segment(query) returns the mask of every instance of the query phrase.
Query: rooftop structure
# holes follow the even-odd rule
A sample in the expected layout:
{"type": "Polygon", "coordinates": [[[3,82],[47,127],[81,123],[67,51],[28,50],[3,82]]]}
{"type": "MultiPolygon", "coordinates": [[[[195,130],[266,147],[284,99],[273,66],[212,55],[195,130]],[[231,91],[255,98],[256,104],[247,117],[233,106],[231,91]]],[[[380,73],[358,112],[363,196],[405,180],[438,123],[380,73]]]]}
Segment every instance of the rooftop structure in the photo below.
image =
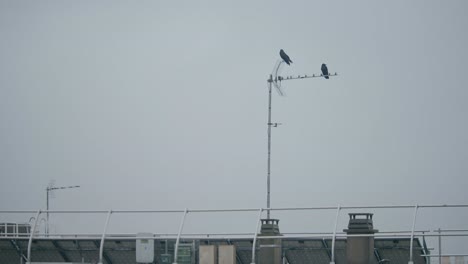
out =
{"type": "MultiPolygon", "coordinates": [[[[34,262],[83,263],[98,263],[100,239],[53,239],[35,240],[32,245],[31,257],[34,262]]],[[[331,253],[332,239],[304,239],[286,238],[281,241],[282,251],[286,263],[295,264],[313,263],[322,264],[329,264],[331,259],[331,253]]],[[[236,258],[237,264],[251,264],[253,239],[215,239],[213,240],[183,240],[179,251],[179,263],[198,263],[198,246],[203,245],[234,245],[236,249],[236,258]],[[183,250],[185,255],[180,255],[183,250]]],[[[410,241],[406,238],[396,238],[394,239],[376,239],[374,253],[370,263],[376,264],[385,259],[390,259],[392,263],[408,263],[410,241]]],[[[136,246],[135,239],[116,240],[112,239],[104,243],[104,264],[122,264],[135,263],[136,253],[136,246]]],[[[0,239],[0,263],[26,263],[25,259],[28,245],[28,239],[0,239]]],[[[154,263],[163,263],[164,255],[174,256],[175,240],[156,240],[154,251],[155,259],[154,263]]],[[[336,256],[335,263],[346,263],[346,239],[338,239],[336,243],[336,256]]],[[[419,240],[415,240],[414,252],[415,256],[414,263],[419,264],[428,263],[423,255],[425,251],[419,240]]],[[[259,245],[256,249],[258,257],[256,261],[261,261],[259,253],[261,249],[259,245]]]]}
{"type": "MultiPolygon", "coordinates": [[[[8,215],[13,215],[22,219],[30,219],[29,224],[0,223],[0,263],[103,263],[107,264],[134,263],[139,255],[143,259],[151,254],[149,263],[211,264],[199,261],[209,259],[213,260],[217,257],[234,260],[236,264],[266,264],[326,263],[334,264],[373,263],[431,263],[442,263],[451,257],[458,260],[468,254],[442,254],[440,238],[458,237],[463,238],[468,237],[468,229],[444,230],[425,230],[417,229],[418,211],[433,212],[440,208],[447,209],[466,210],[468,205],[394,205],[390,206],[339,206],[335,207],[246,209],[163,210],[136,211],[127,210],[91,211],[0,211],[0,219],[11,219],[8,215]],[[186,218],[188,214],[219,213],[223,212],[236,213],[245,212],[258,213],[258,217],[251,227],[256,226],[255,233],[228,233],[231,227],[236,225],[235,217],[228,217],[229,221],[221,221],[226,233],[190,233],[184,229],[186,218]],[[313,211],[337,211],[333,229],[328,232],[315,232],[309,229],[299,233],[279,227],[279,219],[261,218],[267,210],[272,212],[313,211]],[[151,231],[151,227],[135,225],[132,221],[131,226],[147,232],[129,233],[117,233],[122,225],[114,226],[111,233],[108,229],[109,220],[115,215],[136,214],[141,219],[154,214],[179,214],[181,218],[179,229],[177,233],[151,231]],[[106,219],[101,233],[82,232],[78,233],[41,232],[45,213],[54,214],[71,214],[73,219],[78,220],[84,214],[101,214],[106,219]],[[411,230],[394,230],[382,229],[379,223],[398,220],[398,216],[392,215],[391,219],[379,217],[376,225],[374,221],[374,213],[362,213],[363,210],[371,212],[375,210],[412,210],[413,219],[407,219],[412,226],[411,230]],[[341,231],[337,230],[341,211],[356,211],[349,214],[347,228],[341,231]],[[201,257],[200,248],[208,245],[213,255],[201,257]],[[439,243],[427,246],[427,238],[439,238],[439,243]],[[34,213],[34,217],[28,217],[34,213]]],[[[104,223],[96,222],[91,225],[82,226],[83,230],[95,227],[102,227],[104,223]]],[[[216,262],[212,264],[234,263],[230,262],[216,262]]],[[[305,217],[303,221],[311,221],[305,217]]],[[[80,223],[75,222],[73,227],[80,223]]]]}

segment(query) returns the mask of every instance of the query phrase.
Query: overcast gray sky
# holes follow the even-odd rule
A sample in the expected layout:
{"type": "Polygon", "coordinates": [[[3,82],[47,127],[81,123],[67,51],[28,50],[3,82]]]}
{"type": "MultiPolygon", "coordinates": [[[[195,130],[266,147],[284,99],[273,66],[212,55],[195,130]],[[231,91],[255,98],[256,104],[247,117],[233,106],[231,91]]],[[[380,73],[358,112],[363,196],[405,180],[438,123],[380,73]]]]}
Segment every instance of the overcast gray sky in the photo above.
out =
{"type": "Polygon", "coordinates": [[[298,80],[283,83],[287,98],[273,94],[273,121],[284,125],[273,129],[272,164],[272,207],[436,203],[467,203],[468,141],[466,64],[468,60],[467,1],[80,1],[2,1],[0,7],[0,210],[45,208],[45,188],[53,178],[57,186],[80,185],[81,189],[58,191],[51,203],[52,209],[111,209],[252,208],[266,206],[267,130],[267,79],[283,48],[295,63],[283,70],[284,75],[320,73],[320,64],[327,63],[330,71],[340,73],[337,78],[298,80]]]}

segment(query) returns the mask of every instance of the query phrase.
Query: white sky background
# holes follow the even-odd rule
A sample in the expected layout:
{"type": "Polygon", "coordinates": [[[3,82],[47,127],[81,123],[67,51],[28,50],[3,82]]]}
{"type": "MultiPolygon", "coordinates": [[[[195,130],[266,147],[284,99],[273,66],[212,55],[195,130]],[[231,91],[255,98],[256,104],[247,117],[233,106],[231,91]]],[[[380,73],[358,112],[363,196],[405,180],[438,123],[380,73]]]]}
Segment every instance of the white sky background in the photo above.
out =
{"type": "MultiPolygon", "coordinates": [[[[272,207],[435,203],[440,204],[467,203],[468,141],[466,64],[468,60],[466,1],[151,1],[2,1],[0,7],[0,210],[45,208],[45,187],[54,178],[57,186],[81,185],[81,189],[57,191],[51,209],[168,209],[199,208],[257,208],[266,206],[267,112],[267,79],[283,47],[294,63],[282,71],[284,75],[320,73],[320,64],[327,63],[330,71],[339,73],[339,77],[326,80],[322,78],[284,82],[287,97],[281,98],[274,92],[272,121],[285,124],[273,129],[272,162],[272,207]]],[[[412,216],[409,212],[408,217],[400,221],[408,225],[412,216]]]]}

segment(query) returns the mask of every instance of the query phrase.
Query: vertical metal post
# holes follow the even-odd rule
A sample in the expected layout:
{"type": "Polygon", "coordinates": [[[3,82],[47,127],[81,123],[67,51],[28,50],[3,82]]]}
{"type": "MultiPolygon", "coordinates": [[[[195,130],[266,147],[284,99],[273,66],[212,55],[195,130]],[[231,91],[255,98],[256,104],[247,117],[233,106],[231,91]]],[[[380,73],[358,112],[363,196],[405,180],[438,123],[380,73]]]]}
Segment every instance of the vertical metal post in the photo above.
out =
{"type": "Polygon", "coordinates": [[[267,122],[268,130],[268,149],[267,170],[267,219],[270,219],[270,209],[269,211],[270,205],[270,177],[271,157],[271,125],[272,127],[271,119],[272,99],[272,85],[273,79],[271,74],[270,73],[270,78],[268,79],[269,87],[268,85],[269,93],[268,116],[268,124],[267,122]]]}
{"type": "Polygon", "coordinates": [[[47,236],[49,233],[49,192],[50,190],[48,186],[46,189],[46,197],[47,195],[46,200],[46,223],[45,232],[47,236]]]}
{"type": "Polygon", "coordinates": [[[99,254],[99,262],[97,263],[102,264],[103,262],[103,257],[104,243],[107,230],[109,221],[110,219],[111,213],[112,215],[112,210],[109,210],[106,220],[103,232],[101,239],[99,254]]]}
{"type": "Polygon", "coordinates": [[[39,210],[36,214],[34,224],[32,229],[30,235],[28,243],[27,256],[27,262],[31,262],[31,249],[33,237],[36,229],[38,219],[41,212],[41,210],[39,210]]]}
{"type": "Polygon", "coordinates": [[[180,241],[180,237],[182,232],[185,220],[185,218],[188,212],[188,211],[187,207],[184,211],[184,213],[180,224],[177,238],[175,248],[175,250],[173,264],[177,264],[178,252],[179,245],[180,241]]]}
{"type": "Polygon", "coordinates": [[[441,254],[442,256],[441,250],[442,246],[441,248],[441,230],[439,226],[438,232],[439,236],[438,234],[438,254],[439,262],[440,264],[442,263],[442,259],[441,254]]]}
{"type": "Polygon", "coordinates": [[[330,264],[335,264],[335,249],[336,233],[339,216],[341,208],[340,205],[338,205],[336,215],[334,228],[332,241],[331,254],[331,260],[330,264]]]}
{"type": "Polygon", "coordinates": [[[415,207],[413,221],[411,234],[410,247],[410,259],[408,263],[411,264],[413,264],[413,243],[415,227],[417,215],[418,207],[419,207],[416,203],[415,207]]]}
{"type": "Polygon", "coordinates": [[[259,209],[259,214],[257,220],[256,228],[254,234],[252,250],[252,259],[251,264],[255,264],[255,256],[256,244],[258,233],[259,226],[261,221],[261,217],[263,210],[264,209],[259,209]]]}

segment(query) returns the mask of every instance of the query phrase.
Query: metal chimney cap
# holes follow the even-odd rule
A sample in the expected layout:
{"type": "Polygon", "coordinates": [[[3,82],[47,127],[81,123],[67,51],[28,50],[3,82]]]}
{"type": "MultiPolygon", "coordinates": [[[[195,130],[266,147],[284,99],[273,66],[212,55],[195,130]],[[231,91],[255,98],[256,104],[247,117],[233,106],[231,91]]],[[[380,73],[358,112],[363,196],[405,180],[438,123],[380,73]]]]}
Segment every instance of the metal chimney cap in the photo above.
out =
{"type": "Polygon", "coordinates": [[[370,234],[378,232],[378,230],[374,229],[373,228],[373,214],[371,213],[349,213],[350,218],[348,226],[348,229],[342,230],[345,232],[349,234],[370,234]]]}
{"type": "Polygon", "coordinates": [[[357,216],[363,216],[367,217],[364,219],[370,219],[371,221],[373,217],[373,213],[349,213],[350,220],[351,219],[357,219],[357,216]]]}

